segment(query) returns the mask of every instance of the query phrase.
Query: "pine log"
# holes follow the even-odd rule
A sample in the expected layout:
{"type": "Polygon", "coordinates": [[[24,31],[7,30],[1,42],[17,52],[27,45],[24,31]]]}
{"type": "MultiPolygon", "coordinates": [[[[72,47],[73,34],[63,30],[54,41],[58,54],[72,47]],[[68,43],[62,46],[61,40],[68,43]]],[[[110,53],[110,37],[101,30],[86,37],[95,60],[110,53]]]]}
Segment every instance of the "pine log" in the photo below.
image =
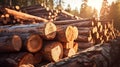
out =
{"type": "Polygon", "coordinates": [[[90,36],[92,34],[91,30],[78,30],[78,35],[90,36]]]}
{"type": "Polygon", "coordinates": [[[58,21],[54,21],[54,24],[59,25],[65,25],[77,23],[84,22],[92,22],[92,21],[88,19],[89,20],[84,19],[86,20],[64,20],[58,21]]]}
{"type": "Polygon", "coordinates": [[[78,43],[76,42],[74,42],[73,48],[75,52],[76,54],[78,50],[78,43]]]}
{"type": "Polygon", "coordinates": [[[66,20],[62,21],[55,21],[53,22],[57,25],[69,25],[80,26],[84,27],[85,26],[89,27],[87,26],[94,26],[94,22],[90,21],[86,20],[88,21],[82,20],[66,20]]]}
{"type": "Polygon", "coordinates": [[[75,38],[76,40],[79,34],[77,33],[79,32],[77,27],[75,26],[73,26],[73,35],[72,35],[75,41],[75,38]]]}
{"type": "Polygon", "coordinates": [[[63,44],[62,42],[63,48],[68,49],[73,48],[74,44],[74,42],[72,41],[68,42],[63,42],[63,44]]]}
{"type": "Polygon", "coordinates": [[[18,12],[14,10],[7,8],[5,8],[6,12],[11,15],[13,15],[13,16],[23,20],[28,20],[37,21],[48,22],[48,20],[46,20],[46,19],[35,16],[28,14],[20,12],[18,12]]]}
{"type": "Polygon", "coordinates": [[[15,35],[12,35],[8,36],[4,36],[0,37],[0,53],[7,52],[13,52],[20,51],[22,46],[22,41],[20,37],[21,36],[15,35]]]}
{"type": "Polygon", "coordinates": [[[94,45],[93,43],[85,42],[77,42],[78,44],[78,48],[81,49],[85,49],[90,47],[94,45]]]}
{"type": "Polygon", "coordinates": [[[42,52],[43,51],[44,58],[45,60],[57,62],[58,61],[63,57],[63,47],[61,43],[60,42],[52,41],[48,41],[44,42],[43,46],[44,44],[43,48],[42,52]]]}
{"type": "MultiPolygon", "coordinates": [[[[38,33],[42,38],[50,40],[55,38],[56,34],[56,27],[53,23],[49,22],[47,23],[40,23],[25,25],[21,25],[7,26],[2,26],[0,27],[0,31],[14,32],[17,33],[38,33]]],[[[3,33],[3,35],[4,35],[4,34],[3,33]]]]}
{"type": "Polygon", "coordinates": [[[69,48],[71,49],[64,49],[64,51],[63,56],[66,57],[70,57],[76,54],[76,50],[75,52],[74,48],[69,48]]]}
{"type": "Polygon", "coordinates": [[[10,54],[12,53],[8,54],[0,54],[0,60],[1,58],[0,63],[0,67],[18,67],[24,64],[33,64],[34,60],[34,58],[32,54],[31,53],[23,52],[21,53],[14,53],[10,54]]]}
{"type": "Polygon", "coordinates": [[[73,37],[74,33],[79,33],[77,32],[73,32],[73,27],[71,26],[57,26],[57,33],[56,37],[59,41],[63,42],[67,42],[75,40],[74,39],[74,35],[73,37]]]}
{"type": "Polygon", "coordinates": [[[78,38],[74,41],[85,42],[90,42],[92,40],[92,36],[88,36],[78,35],[78,38]]]}
{"type": "Polygon", "coordinates": [[[38,52],[42,47],[42,41],[41,37],[37,34],[30,34],[26,33],[28,34],[19,34],[21,37],[23,42],[22,45],[23,43],[22,49],[25,50],[26,50],[33,53],[38,52]]]}

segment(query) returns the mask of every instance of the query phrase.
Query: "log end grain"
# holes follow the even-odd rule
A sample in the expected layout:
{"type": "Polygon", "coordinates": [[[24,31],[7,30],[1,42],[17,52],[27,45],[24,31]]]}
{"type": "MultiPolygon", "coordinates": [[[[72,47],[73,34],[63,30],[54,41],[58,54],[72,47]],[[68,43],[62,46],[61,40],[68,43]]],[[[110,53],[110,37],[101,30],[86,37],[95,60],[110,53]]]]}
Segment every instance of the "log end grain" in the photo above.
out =
{"type": "Polygon", "coordinates": [[[12,39],[12,42],[14,50],[19,51],[20,51],[20,50],[22,46],[22,42],[21,38],[17,35],[14,35],[12,39]]]}
{"type": "Polygon", "coordinates": [[[24,64],[33,64],[34,62],[34,56],[32,54],[28,53],[26,53],[21,59],[21,60],[18,65],[19,66],[23,65],[24,64]]]}
{"type": "Polygon", "coordinates": [[[57,31],[56,25],[51,22],[48,22],[46,25],[45,29],[45,33],[46,37],[45,38],[49,40],[52,39],[54,39],[56,35],[56,29],[57,31]]]}
{"type": "Polygon", "coordinates": [[[63,47],[61,43],[59,42],[53,42],[46,44],[46,46],[44,48],[44,56],[46,60],[53,61],[57,62],[58,61],[63,57],[63,47]]]}
{"type": "Polygon", "coordinates": [[[37,35],[31,35],[28,40],[27,44],[27,48],[29,52],[34,52],[32,53],[39,51],[42,47],[42,40],[40,36],[36,34],[37,35]]]}
{"type": "Polygon", "coordinates": [[[72,48],[68,49],[64,49],[64,57],[70,57],[74,55],[75,55],[76,51],[75,53],[75,50],[72,48]]]}

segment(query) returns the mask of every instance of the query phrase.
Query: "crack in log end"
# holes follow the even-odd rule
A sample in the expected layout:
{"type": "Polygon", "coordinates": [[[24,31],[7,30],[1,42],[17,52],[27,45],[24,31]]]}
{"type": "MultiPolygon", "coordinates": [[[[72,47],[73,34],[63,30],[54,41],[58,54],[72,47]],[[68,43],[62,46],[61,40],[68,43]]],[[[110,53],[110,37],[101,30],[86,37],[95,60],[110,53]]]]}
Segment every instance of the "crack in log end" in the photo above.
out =
{"type": "Polygon", "coordinates": [[[17,35],[14,35],[12,41],[13,46],[16,51],[20,51],[20,50],[22,46],[22,42],[21,38],[17,35]]]}
{"type": "Polygon", "coordinates": [[[27,48],[29,52],[35,52],[39,51],[42,47],[42,40],[40,36],[36,34],[37,35],[33,34],[35,35],[30,35],[30,36],[27,43],[27,48]]]}
{"type": "Polygon", "coordinates": [[[48,22],[45,27],[45,34],[47,39],[51,39],[50,40],[55,38],[56,34],[56,29],[57,31],[56,25],[51,22],[48,22]]]}

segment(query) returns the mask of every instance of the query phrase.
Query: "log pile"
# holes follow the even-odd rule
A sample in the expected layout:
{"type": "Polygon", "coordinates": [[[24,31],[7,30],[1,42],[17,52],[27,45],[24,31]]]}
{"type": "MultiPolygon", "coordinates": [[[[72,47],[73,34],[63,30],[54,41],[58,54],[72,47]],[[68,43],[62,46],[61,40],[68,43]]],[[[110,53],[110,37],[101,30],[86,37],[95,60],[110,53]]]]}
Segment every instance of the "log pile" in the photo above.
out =
{"type": "Polygon", "coordinates": [[[77,53],[77,54],[69,58],[65,58],[60,61],[56,63],[50,63],[46,65],[42,66],[43,67],[119,67],[120,65],[120,59],[119,61],[120,57],[119,58],[120,54],[120,41],[119,43],[120,37],[117,37],[117,38],[110,41],[106,43],[100,44],[98,44],[87,49],[77,53]]]}
{"type": "Polygon", "coordinates": [[[24,25],[26,24],[10,25],[0,26],[0,54],[1,58],[0,59],[0,66],[3,67],[11,67],[28,66],[25,64],[30,64],[35,65],[39,63],[43,60],[44,61],[53,62],[57,62],[61,59],[65,57],[69,57],[76,54],[76,53],[78,49],[78,44],[73,41],[77,38],[78,34],[75,34],[79,32],[78,31],[77,27],[69,25],[70,26],[58,26],[51,22],[41,22],[43,23],[28,24],[24,25]],[[8,63],[5,65],[3,64],[8,63]]]}

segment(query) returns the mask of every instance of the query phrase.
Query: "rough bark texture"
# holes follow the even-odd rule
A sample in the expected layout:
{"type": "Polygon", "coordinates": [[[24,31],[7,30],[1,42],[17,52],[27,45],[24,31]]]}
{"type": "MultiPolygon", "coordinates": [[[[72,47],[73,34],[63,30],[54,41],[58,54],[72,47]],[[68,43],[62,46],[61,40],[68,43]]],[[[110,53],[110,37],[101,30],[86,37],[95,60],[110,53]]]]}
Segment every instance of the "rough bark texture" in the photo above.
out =
{"type": "Polygon", "coordinates": [[[7,35],[9,36],[4,36],[0,37],[0,53],[7,52],[13,52],[20,51],[22,46],[22,40],[20,36],[16,35],[7,35]]]}

